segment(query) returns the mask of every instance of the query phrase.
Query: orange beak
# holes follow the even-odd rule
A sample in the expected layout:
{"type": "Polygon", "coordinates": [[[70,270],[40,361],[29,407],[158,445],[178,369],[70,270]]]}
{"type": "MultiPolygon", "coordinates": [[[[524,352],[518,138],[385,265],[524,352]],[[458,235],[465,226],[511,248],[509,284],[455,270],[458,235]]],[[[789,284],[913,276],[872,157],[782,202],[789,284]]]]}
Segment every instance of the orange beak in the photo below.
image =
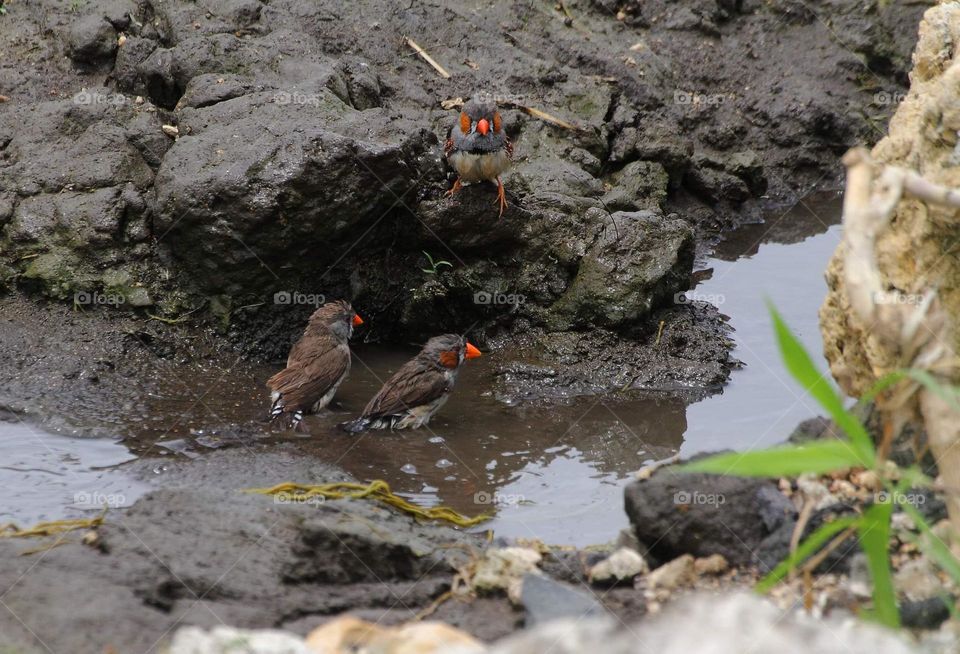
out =
{"type": "Polygon", "coordinates": [[[364,322],[362,318],[357,314],[355,314],[352,320],[352,323],[354,327],[358,327],[365,323],[364,322]]]}
{"type": "Polygon", "coordinates": [[[481,352],[473,345],[467,341],[466,346],[465,359],[472,359],[477,358],[481,356],[481,352]]]}
{"type": "Polygon", "coordinates": [[[480,119],[477,124],[477,131],[481,133],[481,135],[486,135],[489,130],[489,122],[485,119],[480,119]]]}

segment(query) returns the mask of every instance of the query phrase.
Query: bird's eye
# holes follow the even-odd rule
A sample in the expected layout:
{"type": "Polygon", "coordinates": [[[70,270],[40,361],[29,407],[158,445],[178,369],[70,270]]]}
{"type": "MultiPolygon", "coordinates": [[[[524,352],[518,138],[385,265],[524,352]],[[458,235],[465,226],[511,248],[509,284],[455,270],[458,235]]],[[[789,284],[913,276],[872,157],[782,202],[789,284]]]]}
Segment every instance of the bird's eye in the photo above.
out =
{"type": "Polygon", "coordinates": [[[493,126],[494,132],[499,133],[502,127],[502,120],[499,112],[496,112],[493,117],[493,126]]]}
{"type": "Polygon", "coordinates": [[[471,126],[471,120],[469,116],[463,111],[460,115],[460,127],[461,131],[465,134],[469,133],[471,126]]]}

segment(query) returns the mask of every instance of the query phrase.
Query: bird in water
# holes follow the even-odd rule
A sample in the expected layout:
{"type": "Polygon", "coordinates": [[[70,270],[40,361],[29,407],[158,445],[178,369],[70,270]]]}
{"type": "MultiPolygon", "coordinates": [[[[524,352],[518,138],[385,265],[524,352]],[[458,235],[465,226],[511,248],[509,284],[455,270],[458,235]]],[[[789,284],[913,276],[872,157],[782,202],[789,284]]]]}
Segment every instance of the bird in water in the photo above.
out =
{"type": "Polygon", "coordinates": [[[480,351],[463,337],[455,334],[446,334],[431,338],[424,346],[418,355],[403,365],[383,386],[377,394],[367,405],[359,418],[341,425],[345,431],[357,433],[370,429],[415,429],[427,424],[435,413],[447,400],[453,389],[460,366],[466,360],[481,356],[480,351]]]}
{"type": "Polygon", "coordinates": [[[324,304],[313,313],[302,336],[293,346],[288,356],[286,368],[272,376],[266,383],[271,392],[272,405],[270,413],[271,422],[283,416],[295,430],[300,427],[304,414],[318,412],[329,404],[340,385],[348,375],[351,363],[351,355],[348,342],[355,328],[364,323],[348,301],[339,300],[324,304]]]}
{"type": "Polygon", "coordinates": [[[461,189],[463,182],[495,181],[498,188],[498,200],[501,218],[507,206],[504,186],[499,176],[509,168],[513,155],[513,147],[503,128],[502,119],[494,101],[471,100],[463,104],[458,123],[452,127],[445,143],[445,154],[448,161],[458,174],[458,178],[446,195],[450,197],[461,189]]]}

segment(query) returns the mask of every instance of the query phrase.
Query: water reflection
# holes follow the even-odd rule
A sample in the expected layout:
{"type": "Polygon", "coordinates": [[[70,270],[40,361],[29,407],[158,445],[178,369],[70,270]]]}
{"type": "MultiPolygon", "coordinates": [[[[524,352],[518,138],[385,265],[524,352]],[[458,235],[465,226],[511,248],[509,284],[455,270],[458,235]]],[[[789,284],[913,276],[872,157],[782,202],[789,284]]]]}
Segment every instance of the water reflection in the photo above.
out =
{"type": "Polygon", "coordinates": [[[428,429],[403,433],[375,432],[356,437],[338,431],[335,424],[358,412],[386,378],[416,351],[358,345],[351,378],[340,388],[338,408],[308,420],[310,437],[269,429],[263,421],[267,406],[263,383],[277,368],[233,360],[177,367],[174,375],[159,364],[157,379],[138,407],[122,414],[123,422],[116,426],[126,448],[104,440],[79,440],[29,433],[20,426],[0,423],[0,438],[13,457],[0,470],[0,483],[7,487],[0,519],[62,517],[75,492],[118,492],[131,502],[143,489],[111,468],[133,454],[149,457],[198,457],[210,448],[254,440],[289,442],[309,456],[340,465],[359,479],[383,478],[403,494],[427,504],[445,503],[471,515],[494,509],[497,517],[488,526],[503,536],[536,537],[555,543],[587,544],[612,538],[624,524],[622,489],[635,469],[682,449],[683,453],[769,444],[782,440],[798,421],[816,412],[781,369],[763,301],[770,296],[812,352],[821,352],[816,313],[824,294],[823,269],[839,238],[839,199],[834,195],[819,195],[762,225],[749,226],[730,235],[703,267],[714,269],[695,291],[718,298],[721,311],[730,316],[737,345],[735,356],[747,364],[720,393],[688,407],[669,395],[627,394],[574,398],[556,406],[507,405],[490,392],[499,361],[496,352],[469,363],[461,373],[456,392],[428,429]]]}

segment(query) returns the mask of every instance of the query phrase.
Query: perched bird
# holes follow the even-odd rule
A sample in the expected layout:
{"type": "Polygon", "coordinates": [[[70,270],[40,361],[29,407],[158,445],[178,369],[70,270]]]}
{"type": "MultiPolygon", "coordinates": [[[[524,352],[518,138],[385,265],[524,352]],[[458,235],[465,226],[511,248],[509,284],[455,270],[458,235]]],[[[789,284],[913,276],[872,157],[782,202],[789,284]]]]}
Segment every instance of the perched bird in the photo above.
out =
{"type": "Polygon", "coordinates": [[[316,412],[327,406],[350,370],[351,356],[348,341],[356,327],[364,322],[347,301],[339,300],[324,304],[312,314],[303,335],[292,348],[289,354],[286,368],[271,377],[266,383],[272,392],[271,422],[282,416],[289,417],[292,428],[298,428],[305,413],[316,412]]]}
{"type": "Polygon", "coordinates": [[[463,337],[455,334],[447,334],[430,338],[418,355],[403,365],[383,386],[377,394],[366,406],[360,418],[340,425],[345,431],[357,433],[370,429],[395,429],[418,428],[428,423],[434,413],[445,403],[453,389],[459,368],[465,359],[472,359],[481,356],[480,351],[463,337]]]}
{"type": "Polygon", "coordinates": [[[460,190],[463,182],[475,182],[485,180],[495,180],[498,187],[498,200],[501,218],[507,205],[504,188],[500,175],[508,169],[512,161],[513,147],[503,128],[501,117],[494,102],[471,99],[463,105],[458,124],[452,127],[445,143],[445,154],[449,162],[459,175],[453,186],[447,193],[448,198],[460,190]]]}

